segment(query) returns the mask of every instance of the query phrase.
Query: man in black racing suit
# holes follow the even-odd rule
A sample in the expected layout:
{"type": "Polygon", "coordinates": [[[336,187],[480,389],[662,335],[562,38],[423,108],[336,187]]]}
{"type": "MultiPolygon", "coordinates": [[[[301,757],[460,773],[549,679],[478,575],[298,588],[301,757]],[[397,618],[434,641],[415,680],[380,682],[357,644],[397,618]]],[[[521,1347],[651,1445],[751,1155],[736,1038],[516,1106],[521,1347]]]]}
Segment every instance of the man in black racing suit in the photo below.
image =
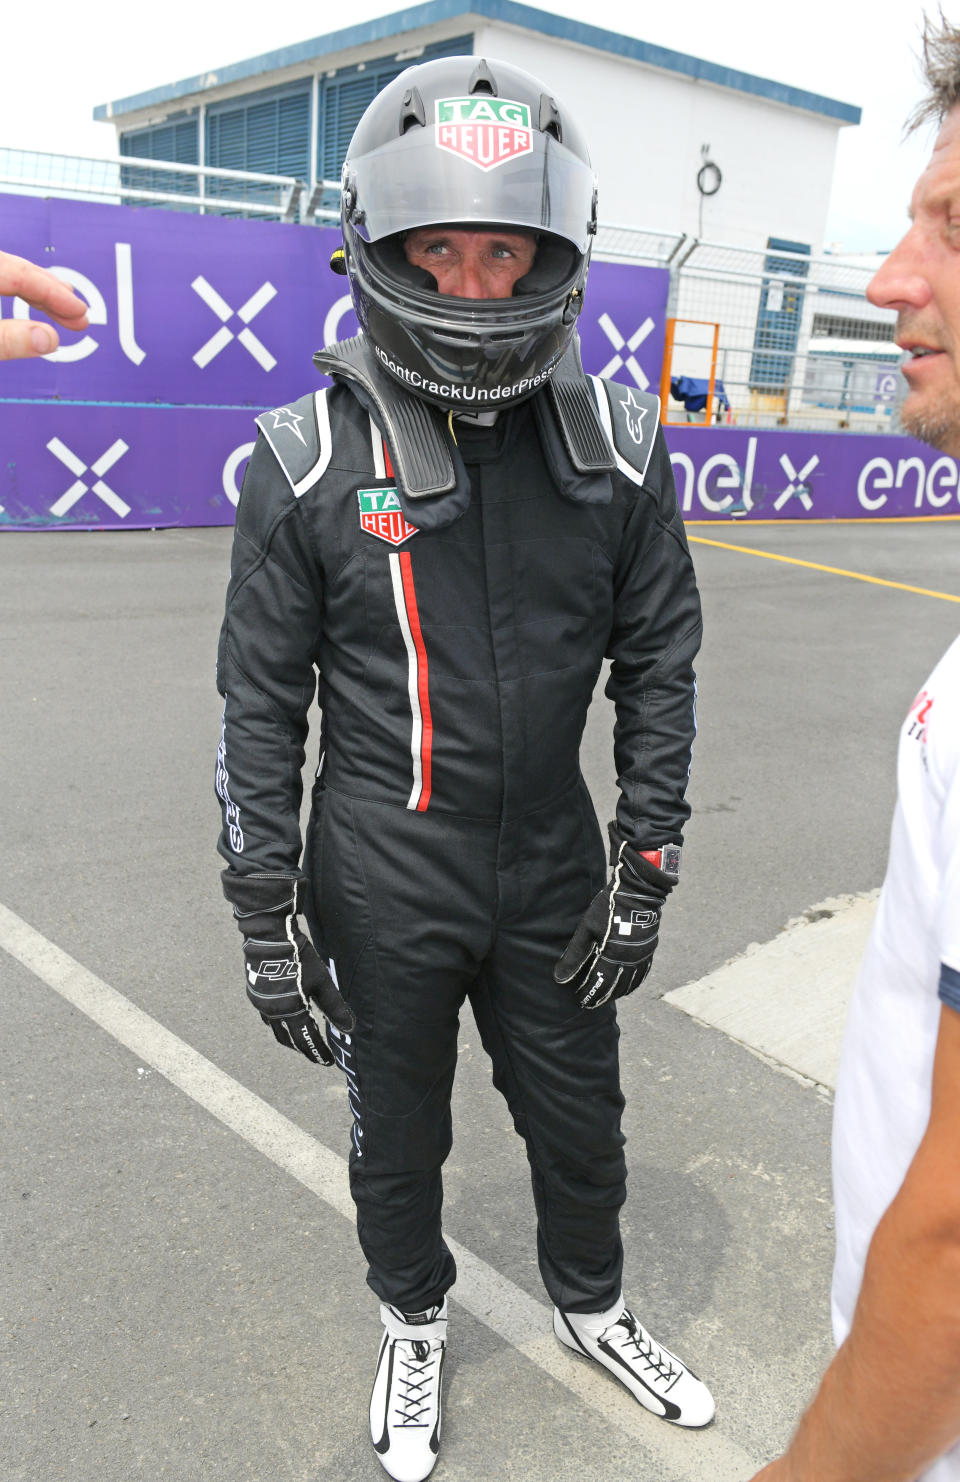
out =
{"type": "Polygon", "coordinates": [[[663,902],[677,879],[694,721],[694,658],[701,638],[699,601],[654,396],[583,375],[575,336],[597,207],[587,152],[569,115],[536,79],[514,67],[466,56],[412,67],[378,96],[359,124],[344,167],[342,256],[363,333],[315,357],[334,385],[263,416],[240,499],[217,681],[225,702],[217,784],[223,808],[224,889],[244,937],[248,994],[280,1042],[345,1070],[353,1119],[350,1175],[361,1243],[385,1324],[371,1404],[371,1435],[382,1465],[400,1482],[425,1478],[438,1456],[441,1374],[454,1261],[441,1235],[441,1169],[451,1145],[450,1103],[461,1005],[469,999],[494,1075],[527,1148],[538,1220],[538,1258],[562,1342],[602,1363],[652,1412],[684,1426],[708,1424],[714,1407],[706,1386],[644,1330],[622,1299],[619,1212],[626,1195],[615,1000],[639,985],[651,964],[663,902]],[[613,661],[607,691],[617,707],[614,752],[620,790],[607,879],[601,834],[578,765],[585,715],[605,656],[613,661]],[[318,678],[323,734],[303,864],[298,816],[308,713],[318,678]]]}

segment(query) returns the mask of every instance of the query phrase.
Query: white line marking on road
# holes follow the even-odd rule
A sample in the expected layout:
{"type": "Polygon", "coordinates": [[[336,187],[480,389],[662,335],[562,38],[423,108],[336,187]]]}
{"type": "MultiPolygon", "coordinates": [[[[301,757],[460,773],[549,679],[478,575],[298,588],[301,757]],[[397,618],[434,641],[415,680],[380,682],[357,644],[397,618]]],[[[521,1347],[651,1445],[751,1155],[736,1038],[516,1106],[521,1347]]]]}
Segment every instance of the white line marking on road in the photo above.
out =
{"type": "MultiPolygon", "coordinates": [[[[134,1054],[353,1224],[356,1213],[348,1189],[347,1163],[266,1102],[232,1078],[9,910],[0,904],[0,947],[134,1054]]],[[[655,1463],[670,1470],[660,1474],[663,1482],[703,1482],[703,1478],[723,1478],[725,1482],[743,1482],[754,1475],[757,1464],[716,1426],[696,1434],[669,1425],[644,1412],[619,1386],[591,1364],[565,1351],[552,1334],[552,1313],[461,1244],[445,1236],[459,1268],[454,1297],[458,1304],[641,1447],[655,1463]]]]}

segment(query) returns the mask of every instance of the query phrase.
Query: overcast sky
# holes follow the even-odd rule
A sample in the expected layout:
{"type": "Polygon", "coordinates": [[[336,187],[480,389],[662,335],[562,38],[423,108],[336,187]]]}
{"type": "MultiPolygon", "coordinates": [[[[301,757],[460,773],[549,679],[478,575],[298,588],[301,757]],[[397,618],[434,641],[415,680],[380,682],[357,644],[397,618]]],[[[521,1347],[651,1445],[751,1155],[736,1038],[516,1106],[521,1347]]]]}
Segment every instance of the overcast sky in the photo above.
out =
{"type": "MultiPolygon", "coordinates": [[[[841,129],[826,241],[856,251],[889,249],[902,233],[911,187],[930,151],[931,132],[902,141],[902,124],[922,90],[916,61],[923,0],[794,0],[789,6],[762,0],[589,0],[526,0],[537,7],[600,26],[860,106],[864,112],[861,126],[841,129]]],[[[115,151],[113,127],[92,122],[93,106],[403,8],[399,0],[354,0],[335,5],[326,0],[286,0],[272,7],[240,0],[214,6],[193,0],[166,0],[146,14],[128,0],[87,0],[83,6],[53,0],[45,5],[7,5],[2,24],[3,59],[0,63],[0,145],[103,157],[115,151]]],[[[942,10],[952,21],[960,22],[960,0],[943,0],[942,10]]]]}

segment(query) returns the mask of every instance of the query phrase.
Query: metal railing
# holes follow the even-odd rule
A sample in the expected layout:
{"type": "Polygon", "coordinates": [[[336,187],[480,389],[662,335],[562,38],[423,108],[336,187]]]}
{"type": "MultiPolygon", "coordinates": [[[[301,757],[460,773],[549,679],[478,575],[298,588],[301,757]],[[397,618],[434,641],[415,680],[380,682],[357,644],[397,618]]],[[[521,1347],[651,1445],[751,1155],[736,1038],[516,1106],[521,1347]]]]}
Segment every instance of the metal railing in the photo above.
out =
{"type": "Polygon", "coordinates": [[[14,186],[21,193],[106,201],[115,204],[135,203],[206,214],[265,216],[287,222],[298,221],[305,183],[297,178],[122,155],[107,159],[61,155],[0,147],[0,186],[14,186]]]}

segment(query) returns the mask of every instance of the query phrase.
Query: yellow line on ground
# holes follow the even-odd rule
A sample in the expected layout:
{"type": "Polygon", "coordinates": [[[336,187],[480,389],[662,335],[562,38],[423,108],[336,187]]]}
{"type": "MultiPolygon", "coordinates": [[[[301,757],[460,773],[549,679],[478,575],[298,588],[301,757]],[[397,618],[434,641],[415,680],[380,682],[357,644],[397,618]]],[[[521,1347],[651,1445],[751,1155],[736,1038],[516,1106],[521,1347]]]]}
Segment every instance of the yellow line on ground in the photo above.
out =
{"type": "Polygon", "coordinates": [[[725,520],[707,519],[699,520],[684,519],[685,526],[734,526],[740,524],[747,528],[756,525],[844,525],[848,524],[867,525],[883,523],[901,524],[910,523],[954,522],[960,521],[960,514],[941,515],[832,517],[810,517],[758,518],[739,519],[734,516],[727,516],[725,520]]]}
{"type": "Polygon", "coordinates": [[[904,591],[932,597],[951,602],[960,603],[960,596],[918,587],[843,569],[734,544],[691,535],[688,539],[693,542],[782,562],[904,591]]]}

